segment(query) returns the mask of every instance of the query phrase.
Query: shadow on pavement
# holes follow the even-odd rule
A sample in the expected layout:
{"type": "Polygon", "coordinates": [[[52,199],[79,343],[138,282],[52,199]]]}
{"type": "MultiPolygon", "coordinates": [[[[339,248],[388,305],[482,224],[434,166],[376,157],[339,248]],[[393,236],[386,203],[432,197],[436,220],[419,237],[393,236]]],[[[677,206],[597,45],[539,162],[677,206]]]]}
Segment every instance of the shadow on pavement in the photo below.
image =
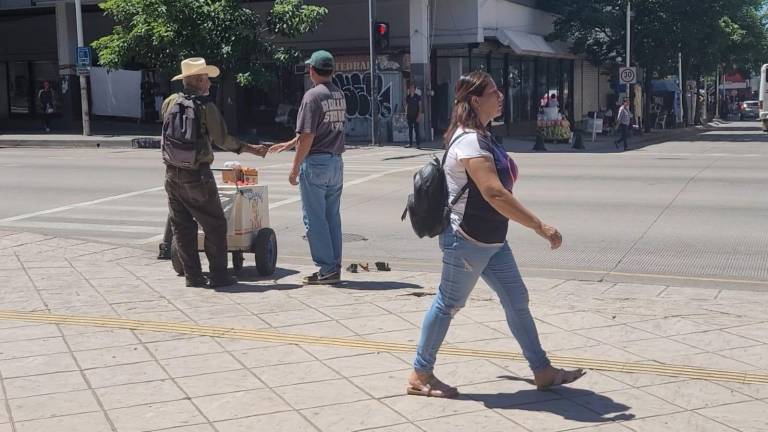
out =
{"type": "Polygon", "coordinates": [[[272,291],[291,290],[304,287],[300,284],[286,283],[279,283],[280,279],[298,274],[299,272],[295,270],[278,267],[272,275],[266,276],[259,275],[255,267],[244,267],[243,269],[235,273],[238,283],[227,287],[222,287],[214,289],[216,292],[229,293],[263,292],[272,291]],[[266,285],[254,285],[248,283],[250,282],[265,282],[274,282],[266,285]]]}
{"type": "MultiPolygon", "coordinates": [[[[541,392],[535,389],[518,391],[513,393],[479,394],[462,393],[460,396],[481,402],[489,409],[503,409],[527,411],[541,411],[559,415],[565,419],[586,423],[606,423],[616,421],[624,421],[634,419],[635,415],[627,412],[631,407],[589,390],[567,388],[568,394],[568,399],[552,399],[520,404],[520,400],[527,400],[536,401],[541,392]],[[572,410],[558,403],[564,400],[571,400],[575,398],[584,398],[589,401],[589,408],[572,410]]],[[[502,376],[498,378],[528,382],[533,386],[533,380],[510,376],[502,376]]]]}

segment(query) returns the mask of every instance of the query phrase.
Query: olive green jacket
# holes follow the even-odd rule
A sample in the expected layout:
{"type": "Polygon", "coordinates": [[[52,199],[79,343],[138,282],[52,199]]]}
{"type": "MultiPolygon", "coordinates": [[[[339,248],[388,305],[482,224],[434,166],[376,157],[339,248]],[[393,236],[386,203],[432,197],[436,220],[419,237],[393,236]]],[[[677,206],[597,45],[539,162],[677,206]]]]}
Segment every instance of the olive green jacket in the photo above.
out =
{"type": "MultiPolygon", "coordinates": [[[[204,137],[204,145],[199,148],[192,168],[197,169],[200,164],[212,164],[214,157],[212,146],[214,145],[224,150],[227,150],[239,154],[248,144],[229,134],[225,121],[221,113],[214,103],[209,100],[202,99],[206,101],[199,105],[197,114],[200,118],[201,126],[201,132],[204,137]]],[[[165,114],[168,108],[174,103],[179,93],[169,96],[164,102],[161,109],[161,114],[165,119],[165,114]]],[[[193,95],[193,96],[198,94],[185,88],[184,94],[193,95]]]]}

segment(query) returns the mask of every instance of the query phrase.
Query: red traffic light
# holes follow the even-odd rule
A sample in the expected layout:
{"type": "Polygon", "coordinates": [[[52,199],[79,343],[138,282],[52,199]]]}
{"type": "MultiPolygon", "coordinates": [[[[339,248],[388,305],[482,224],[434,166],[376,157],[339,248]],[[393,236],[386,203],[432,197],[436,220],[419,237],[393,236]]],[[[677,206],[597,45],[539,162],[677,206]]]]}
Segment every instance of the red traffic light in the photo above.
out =
{"type": "Polygon", "coordinates": [[[375,27],[375,31],[381,36],[385,36],[388,32],[388,25],[385,23],[377,23],[375,27]]]}

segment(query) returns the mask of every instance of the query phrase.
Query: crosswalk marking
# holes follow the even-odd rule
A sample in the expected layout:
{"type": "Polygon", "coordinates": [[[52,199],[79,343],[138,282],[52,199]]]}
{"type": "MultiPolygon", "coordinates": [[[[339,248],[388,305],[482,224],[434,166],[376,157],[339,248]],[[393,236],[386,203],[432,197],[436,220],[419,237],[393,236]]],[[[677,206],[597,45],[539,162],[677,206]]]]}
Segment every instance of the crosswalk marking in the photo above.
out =
{"type": "MultiPolygon", "coordinates": [[[[167,216],[167,200],[164,185],[151,188],[25,214],[0,219],[0,225],[12,228],[26,228],[37,232],[56,231],[68,232],[74,237],[83,238],[87,237],[120,244],[147,244],[161,241],[167,216]]],[[[403,154],[399,149],[384,149],[367,148],[352,151],[344,155],[346,187],[351,187],[399,172],[414,171],[423,165],[421,159],[396,160],[388,161],[387,157],[403,154]]],[[[248,161],[247,165],[257,167],[261,173],[260,184],[269,186],[270,210],[300,201],[299,188],[289,184],[287,176],[293,162],[284,162],[260,165],[260,161],[248,161]]]]}
{"type": "Polygon", "coordinates": [[[158,227],[126,225],[108,225],[84,223],[54,222],[20,221],[13,222],[4,224],[4,226],[23,228],[44,228],[54,230],[70,230],[93,231],[119,232],[126,233],[144,233],[149,234],[158,232],[158,227]]]}
{"type": "Polygon", "coordinates": [[[52,209],[35,212],[3,219],[0,219],[0,223],[16,221],[42,215],[54,213],[80,207],[88,206],[104,202],[107,202],[139,195],[149,192],[164,189],[164,186],[152,188],[123,194],[122,194],[90,201],[69,205],[52,209]]]}

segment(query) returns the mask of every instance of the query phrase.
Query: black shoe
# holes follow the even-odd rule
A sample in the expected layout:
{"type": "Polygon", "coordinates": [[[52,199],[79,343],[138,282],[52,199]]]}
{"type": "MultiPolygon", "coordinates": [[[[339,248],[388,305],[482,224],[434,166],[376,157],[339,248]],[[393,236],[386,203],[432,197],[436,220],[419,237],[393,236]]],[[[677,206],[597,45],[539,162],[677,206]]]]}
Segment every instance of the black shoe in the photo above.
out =
{"type": "Polygon", "coordinates": [[[624,146],[624,151],[627,151],[628,150],[628,146],[624,146]]]}
{"type": "Polygon", "coordinates": [[[186,280],[186,287],[193,287],[204,288],[208,286],[209,281],[206,277],[201,274],[190,276],[189,275],[185,276],[186,280]]]}
{"type": "Polygon", "coordinates": [[[306,285],[330,285],[335,284],[340,282],[340,272],[334,272],[327,275],[322,275],[318,272],[316,272],[311,275],[303,278],[303,283],[306,285]]]}
{"type": "Polygon", "coordinates": [[[210,275],[210,282],[209,284],[210,288],[214,288],[225,287],[233,285],[238,283],[238,280],[234,277],[228,274],[223,274],[219,275],[210,275]]]}
{"type": "Polygon", "coordinates": [[[159,246],[159,253],[157,259],[160,260],[170,260],[171,258],[171,248],[170,244],[164,243],[160,243],[159,246]]]}

